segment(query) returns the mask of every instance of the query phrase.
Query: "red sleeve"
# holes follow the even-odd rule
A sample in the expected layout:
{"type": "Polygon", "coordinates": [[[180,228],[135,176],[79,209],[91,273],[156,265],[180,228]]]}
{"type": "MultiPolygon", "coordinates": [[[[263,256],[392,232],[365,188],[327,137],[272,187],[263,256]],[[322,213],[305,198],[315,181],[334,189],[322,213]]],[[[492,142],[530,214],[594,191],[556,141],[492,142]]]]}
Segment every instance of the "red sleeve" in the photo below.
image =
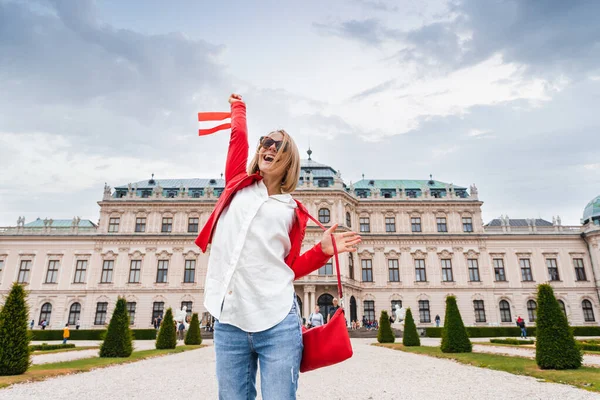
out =
{"type": "Polygon", "coordinates": [[[291,267],[295,274],[295,280],[307,275],[325,265],[332,256],[325,254],[322,250],[321,243],[318,243],[309,250],[296,258],[291,267]]]}
{"type": "Polygon", "coordinates": [[[231,104],[231,134],[225,171],[225,179],[226,183],[239,174],[245,172],[248,158],[248,154],[249,148],[248,141],[246,117],[246,104],[240,100],[231,104]]]}

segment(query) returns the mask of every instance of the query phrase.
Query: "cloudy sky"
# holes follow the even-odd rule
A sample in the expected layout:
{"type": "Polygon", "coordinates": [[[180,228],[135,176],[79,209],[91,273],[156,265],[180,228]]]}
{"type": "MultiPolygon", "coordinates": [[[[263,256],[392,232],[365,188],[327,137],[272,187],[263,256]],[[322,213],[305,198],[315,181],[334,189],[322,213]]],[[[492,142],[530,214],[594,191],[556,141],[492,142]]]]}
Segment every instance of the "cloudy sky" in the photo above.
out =
{"type": "Polygon", "coordinates": [[[17,216],[67,218],[77,215],[97,222],[104,181],[111,187],[149,178],[152,172],[159,178],[218,177],[223,170],[227,133],[198,138],[197,111],[228,111],[227,95],[239,91],[247,102],[251,142],[272,129],[286,128],[295,138],[304,155],[310,143],[314,159],[340,170],[347,183],[364,177],[384,179],[435,179],[463,186],[478,185],[486,222],[502,214],[517,218],[561,216],[564,224],[578,224],[585,204],[600,192],[600,23],[600,1],[441,0],[427,1],[346,0],[287,2],[276,1],[102,0],[0,0],[0,226],[15,225],[17,216]]]}

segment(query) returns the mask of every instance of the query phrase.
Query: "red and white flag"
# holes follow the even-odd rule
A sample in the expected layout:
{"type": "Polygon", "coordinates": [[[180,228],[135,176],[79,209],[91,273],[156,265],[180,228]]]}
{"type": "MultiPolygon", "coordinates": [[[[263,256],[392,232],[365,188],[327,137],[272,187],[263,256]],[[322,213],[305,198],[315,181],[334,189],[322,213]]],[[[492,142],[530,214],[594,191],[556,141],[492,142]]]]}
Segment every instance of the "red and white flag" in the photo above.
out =
{"type": "Polygon", "coordinates": [[[209,135],[221,130],[231,129],[231,112],[198,112],[198,120],[200,123],[199,136],[209,135]]]}

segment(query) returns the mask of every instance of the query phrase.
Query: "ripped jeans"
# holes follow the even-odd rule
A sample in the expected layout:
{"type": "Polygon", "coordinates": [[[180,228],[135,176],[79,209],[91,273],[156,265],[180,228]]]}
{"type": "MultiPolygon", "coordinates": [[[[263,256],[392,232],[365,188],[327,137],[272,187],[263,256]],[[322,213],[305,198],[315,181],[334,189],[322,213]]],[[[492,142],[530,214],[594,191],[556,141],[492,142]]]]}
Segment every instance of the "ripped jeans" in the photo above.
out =
{"type": "Polygon", "coordinates": [[[282,322],[271,328],[262,332],[248,333],[234,326],[215,321],[214,340],[216,355],[216,370],[219,396],[219,400],[246,400],[255,399],[257,394],[256,383],[257,366],[260,362],[261,380],[261,393],[264,400],[279,400],[296,399],[296,393],[298,385],[299,370],[303,349],[300,316],[295,300],[289,313],[282,322]]]}

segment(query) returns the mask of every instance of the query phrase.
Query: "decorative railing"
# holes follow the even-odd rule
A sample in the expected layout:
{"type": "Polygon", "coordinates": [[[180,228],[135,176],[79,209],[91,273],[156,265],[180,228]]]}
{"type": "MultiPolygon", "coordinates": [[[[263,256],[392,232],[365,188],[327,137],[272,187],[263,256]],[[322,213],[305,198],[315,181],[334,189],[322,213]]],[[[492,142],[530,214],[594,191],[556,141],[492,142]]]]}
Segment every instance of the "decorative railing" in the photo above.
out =
{"type": "Polygon", "coordinates": [[[98,233],[98,227],[70,227],[64,228],[42,227],[0,227],[0,235],[50,235],[54,236],[69,235],[89,235],[98,233]]]}

